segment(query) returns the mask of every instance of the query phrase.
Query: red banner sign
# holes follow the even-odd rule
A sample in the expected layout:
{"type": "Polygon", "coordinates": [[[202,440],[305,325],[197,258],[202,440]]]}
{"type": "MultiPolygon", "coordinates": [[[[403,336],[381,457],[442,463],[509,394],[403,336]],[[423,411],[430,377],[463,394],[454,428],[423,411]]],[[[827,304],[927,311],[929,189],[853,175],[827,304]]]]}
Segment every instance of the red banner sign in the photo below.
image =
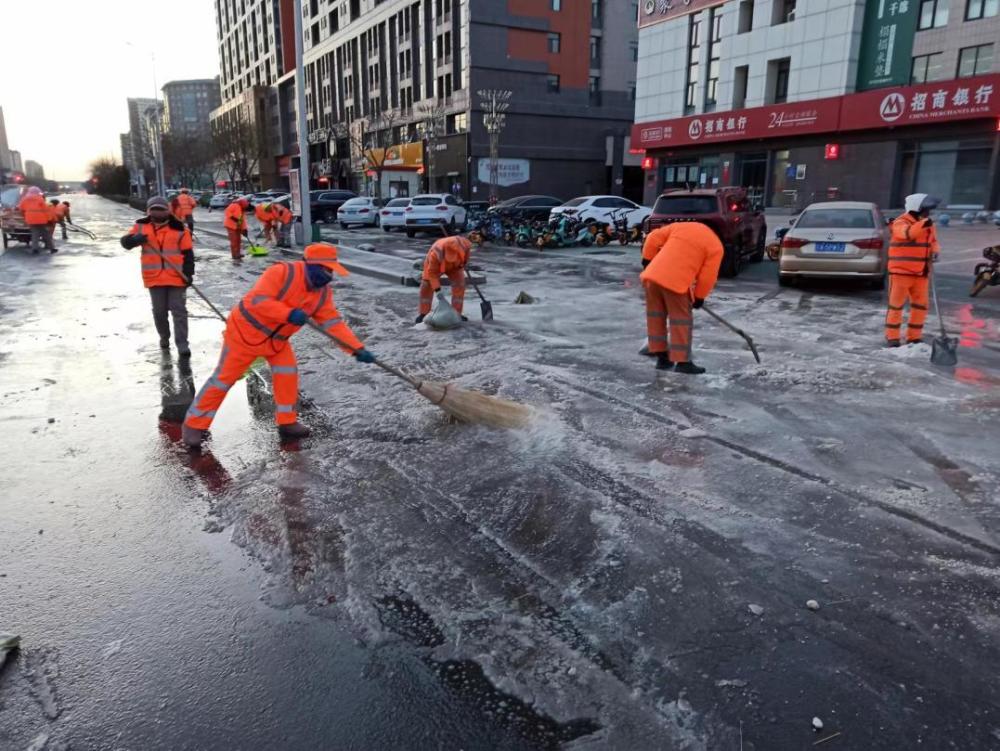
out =
{"type": "Polygon", "coordinates": [[[1000,116],[1000,75],[993,74],[914,86],[880,89],[845,96],[700,115],[633,125],[631,143],[634,148],[651,149],[699,144],[785,137],[807,134],[917,125],[966,119],[1000,116]]]}
{"type": "Polygon", "coordinates": [[[642,28],[674,18],[723,4],[726,0],[641,0],[639,4],[639,27],[642,28]]]}

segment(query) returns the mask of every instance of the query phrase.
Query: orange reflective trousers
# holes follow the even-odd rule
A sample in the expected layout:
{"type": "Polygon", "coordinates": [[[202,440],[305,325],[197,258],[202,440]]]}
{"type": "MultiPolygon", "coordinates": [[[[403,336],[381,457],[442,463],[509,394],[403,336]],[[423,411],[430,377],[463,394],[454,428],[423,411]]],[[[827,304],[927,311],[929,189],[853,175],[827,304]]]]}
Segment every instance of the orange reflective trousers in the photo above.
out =
{"type": "Polygon", "coordinates": [[[898,274],[889,274],[889,299],[885,325],[887,342],[896,342],[900,340],[903,317],[903,310],[906,303],[910,303],[910,312],[906,337],[907,342],[920,341],[928,309],[929,278],[925,276],[898,274]]]}
{"type": "Polygon", "coordinates": [[[185,422],[188,426],[198,429],[207,430],[231,387],[237,382],[257,357],[264,357],[271,367],[276,421],[278,425],[291,424],[297,421],[296,403],[298,398],[298,381],[297,360],[291,343],[287,342],[283,348],[275,352],[271,342],[257,347],[249,346],[241,341],[234,341],[228,330],[224,335],[223,347],[217,367],[195,398],[188,412],[185,422]]]}
{"type": "Polygon", "coordinates": [[[646,301],[648,344],[650,354],[657,354],[668,352],[670,361],[674,363],[691,361],[693,319],[691,293],[677,293],[660,286],[653,282],[646,282],[646,301]]]}
{"type": "Polygon", "coordinates": [[[232,259],[237,259],[242,257],[242,235],[240,231],[229,228],[227,230],[232,259]]]}
{"type": "MultiPolygon", "coordinates": [[[[444,272],[450,282],[451,286],[451,305],[460,315],[463,311],[466,288],[466,277],[463,267],[444,272]]],[[[419,313],[424,316],[431,312],[434,297],[432,281],[426,279],[422,279],[419,295],[419,313]]]]}

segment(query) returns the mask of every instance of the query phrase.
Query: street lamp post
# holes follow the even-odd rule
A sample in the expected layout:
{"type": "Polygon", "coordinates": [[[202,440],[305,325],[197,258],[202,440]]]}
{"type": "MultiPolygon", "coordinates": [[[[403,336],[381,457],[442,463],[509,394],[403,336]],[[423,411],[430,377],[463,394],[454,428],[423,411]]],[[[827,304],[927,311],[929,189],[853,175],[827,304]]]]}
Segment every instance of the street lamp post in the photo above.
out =
{"type": "Polygon", "coordinates": [[[510,90],[487,89],[477,91],[483,111],[483,121],[490,138],[490,191],[489,200],[491,204],[496,204],[498,200],[499,170],[499,142],[500,134],[505,127],[506,113],[509,107],[512,94],[510,90]]]}
{"type": "Polygon", "coordinates": [[[435,189],[434,184],[436,148],[438,136],[442,134],[442,125],[443,113],[439,107],[433,106],[424,111],[426,118],[422,124],[423,135],[427,145],[427,178],[428,192],[433,193],[435,189]]]}
{"type": "Polygon", "coordinates": [[[295,83],[297,103],[297,136],[299,152],[300,209],[303,233],[303,245],[308,244],[311,239],[312,230],[310,196],[309,192],[310,180],[309,152],[308,148],[305,88],[306,79],[303,60],[303,49],[302,0],[295,0],[294,7],[295,59],[295,83]]]}

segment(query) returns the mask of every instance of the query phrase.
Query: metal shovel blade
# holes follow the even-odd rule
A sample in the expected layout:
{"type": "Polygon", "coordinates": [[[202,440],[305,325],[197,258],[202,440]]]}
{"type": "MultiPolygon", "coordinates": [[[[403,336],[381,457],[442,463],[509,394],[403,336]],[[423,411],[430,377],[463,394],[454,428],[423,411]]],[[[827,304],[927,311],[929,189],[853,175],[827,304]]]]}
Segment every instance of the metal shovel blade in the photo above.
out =
{"type": "Polygon", "coordinates": [[[491,302],[483,300],[480,304],[482,320],[485,321],[492,321],[494,317],[493,315],[493,311],[491,302]]]}
{"type": "Polygon", "coordinates": [[[932,345],[931,362],[936,365],[944,367],[949,367],[954,366],[958,363],[957,353],[958,339],[954,337],[949,337],[945,335],[939,335],[932,340],[932,345]]]}

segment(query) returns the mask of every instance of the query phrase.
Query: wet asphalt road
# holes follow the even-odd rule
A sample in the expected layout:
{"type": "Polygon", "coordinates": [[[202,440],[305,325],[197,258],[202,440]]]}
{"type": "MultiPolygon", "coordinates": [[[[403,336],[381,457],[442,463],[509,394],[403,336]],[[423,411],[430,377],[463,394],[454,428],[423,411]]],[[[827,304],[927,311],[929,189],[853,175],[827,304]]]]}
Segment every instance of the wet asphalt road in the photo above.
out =
{"type": "MultiPolygon", "coordinates": [[[[98,199],[79,199],[79,221],[100,234],[98,243],[75,242],[53,257],[11,252],[0,258],[0,445],[5,450],[0,629],[20,632],[25,647],[0,671],[0,748],[422,748],[799,748],[831,736],[827,748],[988,748],[999,745],[1000,515],[997,505],[1000,336],[996,293],[969,305],[960,277],[941,285],[949,324],[963,333],[962,368],[943,375],[918,352],[887,354],[878,349],[879,294],[828,286],[778,291],[769,263],[721,285],[715,301],[759,339],[766,365],[757,368],[732,337],[705,325],[696,334],[699,357],[713,372],[702,382],[655,375],[635,351],[643,341],[632,251],[545,255],[489,249],[479,255],[499,322],[440,335],[410,326],[416,291],[354,274],[336,293],[343,311],[371,348],[395,362],[538,405],[545,418],[523,436],[448,425],[412,394],[300,337],[305,417],[318,434],[300,445],[280,447],[272,434],[267,393],[252,376],[227,399],[206,452],[193,457],[178,447],[175,418],[214,365],[220,327],[192,300],[192,371],[160,356],[135,260],[116,245],[134,214],[98,199]],[[536,307],[509,304],[522,288],[540,300],[536,307]]],[[[233,269],[219,239],[203,238],[198,281],[221,304],[232,305],[266,260],[233,269]]],[[[416,259],[427,242],[365,231],[334,232],[344,244],[375,242],[381,256],[416,259]]]]}

